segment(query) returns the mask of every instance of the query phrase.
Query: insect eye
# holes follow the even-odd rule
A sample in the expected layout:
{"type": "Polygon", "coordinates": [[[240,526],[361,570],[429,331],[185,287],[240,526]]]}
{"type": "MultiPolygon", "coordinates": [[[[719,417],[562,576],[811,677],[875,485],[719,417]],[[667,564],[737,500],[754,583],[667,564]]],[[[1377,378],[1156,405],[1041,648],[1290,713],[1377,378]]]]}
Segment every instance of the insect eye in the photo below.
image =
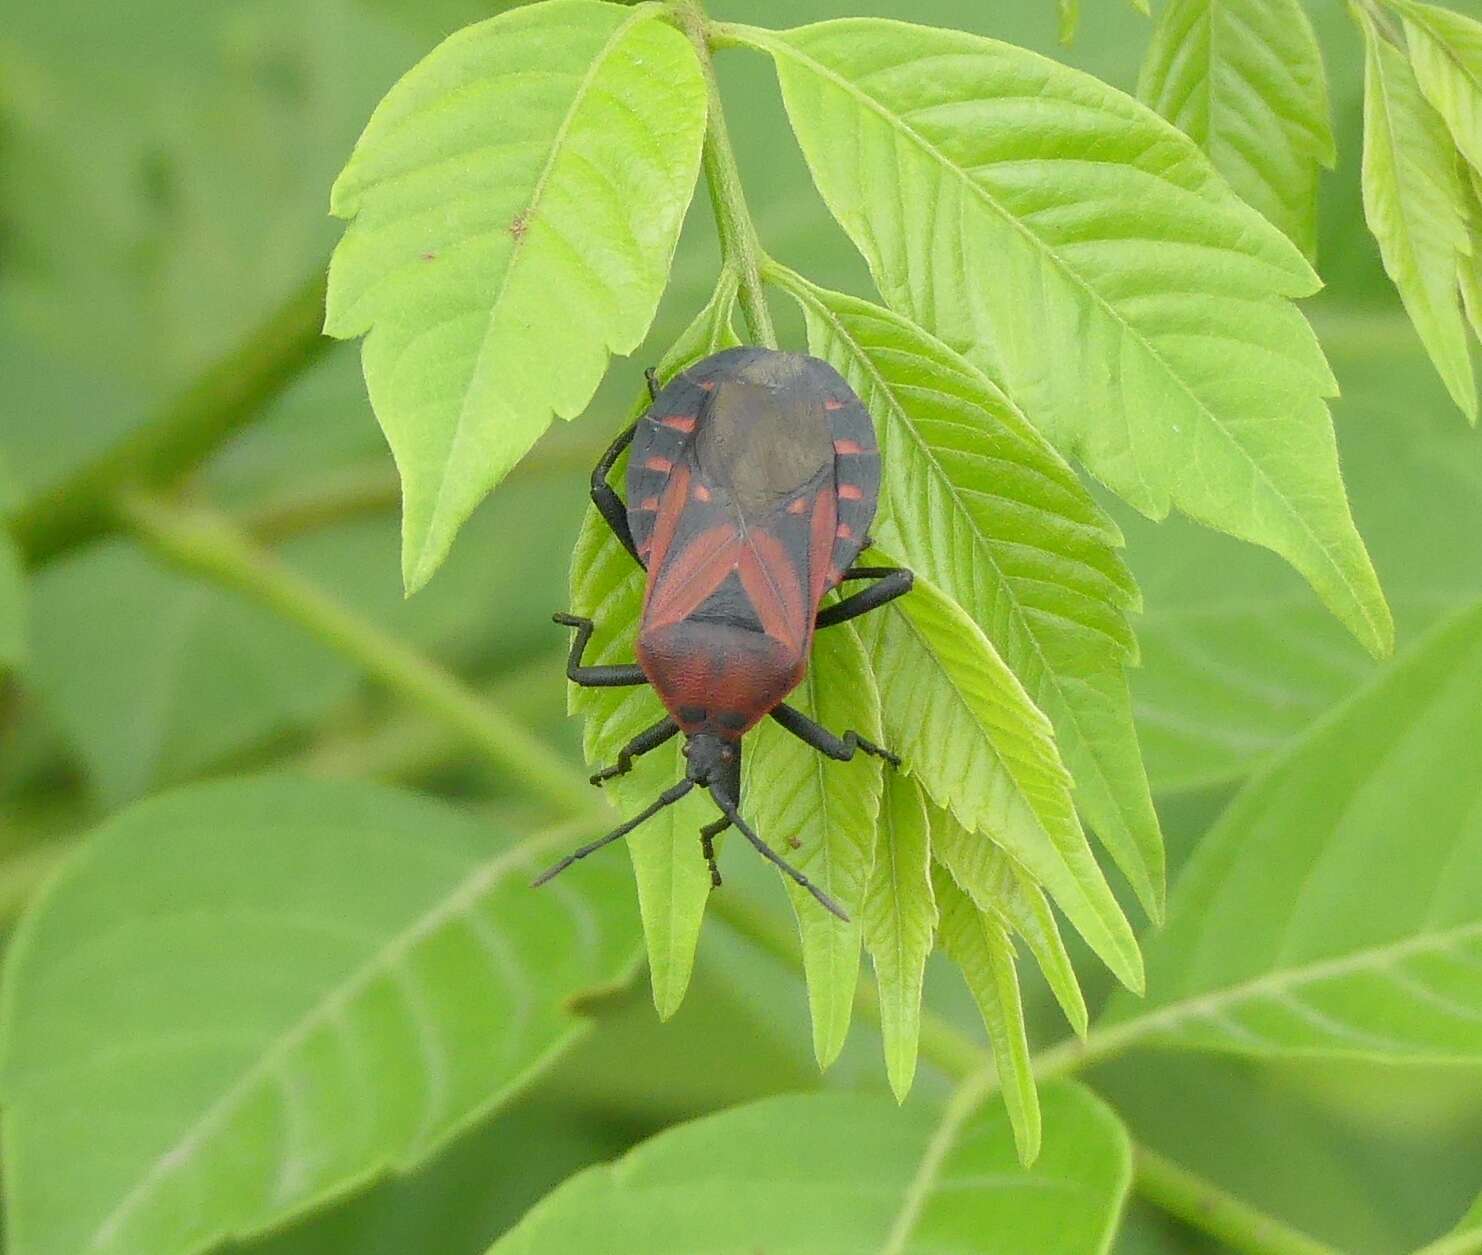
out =
{"type": "Polygon", "coordinates": [[[732,761],[734,757],[734,753],[732,749],[728,747],[722,749],[721,754],[722,760],[727,762],[732,761]]]}
{"type": "Polygon", "coordinates": [[[691,747],[689,743],[685,743],[682,748],[682,755],[685,757],[689,757],[691,752],[691,747]]]}

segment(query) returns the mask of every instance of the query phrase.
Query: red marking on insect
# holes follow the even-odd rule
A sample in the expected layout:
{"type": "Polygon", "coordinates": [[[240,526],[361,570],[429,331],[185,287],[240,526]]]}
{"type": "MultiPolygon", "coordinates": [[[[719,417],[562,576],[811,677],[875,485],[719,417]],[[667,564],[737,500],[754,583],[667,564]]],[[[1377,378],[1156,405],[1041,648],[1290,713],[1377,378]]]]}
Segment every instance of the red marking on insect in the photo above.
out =
{"type": "MultiPolygon", "coordinates": [[[[741,805],[741,742],[744,734],[768,715],[815,749],[838,756],[839,738],[783,702],[806,674],[814,632],[862,613],[910,587],[909,576],[865,600],[847,596],[823,610],[822,598],[848,574],[875,514],[880,469],[871,417],[836,370],[818,359],[754,348],[724,350],[689,367],[657,393],[648,415],[612,444],[593,477],[593,501],[647,571],[635,664],[584,666],[579,659],[593,629],[589,621],[558,615],[578,632],[567,674],[575,683],[604,686],[650,683],[669,716],[628,744],[617,765],[598,774],[605,779],[626,769],[630,758],[680,732],[685,736],[686,776],[626,824],[557,865],[551,875],[697,788],[708,789],[724,818],[763,849],[761,838],[746,824],[741,805]],[[605,476],[630,441],[626,527],[613,508],[621,503],[605,476]],[[840,457],[870,455],[850,465],[843,483],[840,457]]],[[[767,855],[836,915],[843,908],[769,849],[767,855]]],[[[859,749],[894,758],[860,740],[859,749]]]]}

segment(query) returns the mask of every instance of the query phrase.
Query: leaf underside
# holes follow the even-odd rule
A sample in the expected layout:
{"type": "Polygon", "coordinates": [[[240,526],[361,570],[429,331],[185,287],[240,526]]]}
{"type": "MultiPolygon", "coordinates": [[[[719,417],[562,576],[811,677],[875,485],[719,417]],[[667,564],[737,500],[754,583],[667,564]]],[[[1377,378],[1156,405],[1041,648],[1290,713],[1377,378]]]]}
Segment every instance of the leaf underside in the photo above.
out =
{"type": "Polygon", "coordinates": [[[584,410],[612,353],[629,353],[642,341],[654,314],[697,174],[705,116],[704,80],[687,40],[646,5],[634,10],[590,0],[551,0],[477,23],[450,37],[395,85],[378,107],[332,192],[332,211],[351,221],[331,263],[325,331],[338,337],[366,336],[362,357],[371,400],[391,445],[403,482],[403,568],[409,592],[423,584],[444,558],[455,533],[480,500],[524,454],[556,415],[570,419],[584,410]]]}
{"type": "Polygon", "coordinates": [[[732,26],[735,36],[773,55],[791,122],[825,202],[864,256],[887,304],[918,322],[994,377],[1049,438],[1140,511],[1160,518],[1174,505],[1203,523],[1273,549],[1295,565],[1371,652],[1386,653],[1393,643],[1391,619],[1345,499],[1325,397],[1335,386],[1315,336],[1289,298],[1313,292],[1318,281],[1296,247],[1236,196],[1190,140],[1137,102],[1090,77],[1018,48],[975,36],[878,19],[832,21],[781,33],[732,26]]]}

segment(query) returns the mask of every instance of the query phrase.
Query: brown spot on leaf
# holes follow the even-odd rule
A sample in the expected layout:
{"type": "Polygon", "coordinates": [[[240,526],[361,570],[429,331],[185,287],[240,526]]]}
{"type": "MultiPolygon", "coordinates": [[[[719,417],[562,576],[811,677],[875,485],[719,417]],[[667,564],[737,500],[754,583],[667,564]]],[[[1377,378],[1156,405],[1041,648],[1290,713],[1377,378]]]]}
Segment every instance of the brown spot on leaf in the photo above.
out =
{"type": "Polygon", "coordinates": [[[516,243],[521,241],[528,228],[528,211],[520,211],[511,222],[508,229],[516,243]]]}

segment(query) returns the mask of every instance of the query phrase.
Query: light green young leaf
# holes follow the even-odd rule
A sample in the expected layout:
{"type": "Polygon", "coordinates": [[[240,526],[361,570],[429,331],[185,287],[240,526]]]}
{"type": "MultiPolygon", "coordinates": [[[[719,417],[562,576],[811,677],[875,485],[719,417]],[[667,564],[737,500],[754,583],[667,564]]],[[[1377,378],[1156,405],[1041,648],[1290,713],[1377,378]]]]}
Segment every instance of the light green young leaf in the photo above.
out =
{"type": "Polygon", "coordinates": [[[1158,1045],[1262,1055],[1477,1064],[1482,1059],[1482,746],[1482,603],[1444,623],[1246,786],[1198,849],[1171,897],[1168,925],[1149,947],[1148,1002],[1115,999],[1099,1030],[1158,1045]]]}
{"type": "Polygon", "coordinates": [[[1138,591],[1119,554],[1121,536],[1071,470],[989,379],[941,343],[904,319],[870,303],[816,287],[780,268],[774,274],[804,308],[810,350],[838,368],[874,416],[885,465],[877,534],[910,566],[949,594],[978,624],[1055,727],[1058,744],[1077,786],[1076,802],[1154,918],[1162,912],[1164,851],[1132,720],[1125,667],[1136,659],[1137,646],[1126,613],[1138,605],[1138,591]]]}
{"type": "Polygon", "coordinates": [[[1463,189],[1452,144],[1441,116],[1427,103],[1402,52],[1382,36],[1365,10],[1355,9],[1366,43],[1364,151],[1362,177],[1365,218],[1379,246],[1383,262],[1419,335],[1454,401],[1474,423],[1477,413],[1475,385],[1457,283],[1458,259],[1469,254],[1471,246],[1464,217],[1463,189]]]}
{"type": "Polygon", "coordinates": [[[1005,927],[1024,939],[1073,1029],[1083,1037],[1087,1031],[1088,1011],[1052,910],[1042,891],[1016,862],[982,835],[968,832],[950,812],[934,806],[929,811],[932,853],[981,910],[995,912],[1005,927]]]}
{"type": "MultiPolygon", "coordinates": [[[[1141,989],[1142,967],[1136,940],[1093,855],[1071,802],[1069,778],[1057,754],[1049,725],[974,621],[926,580],[918,577],[912,593],[859,621],[880,690],[887,739],[936,804],[951,811],[966,828],[1006,850],[1044,887],[1098,955],[1128,988],[1141,989]]],[[[889,560],[872,552],[866,560],[889,560]]]]}
{"type": "Polygon", "coordinates": [[[933,888],[941,912],[940,939],[944,952],[958,966],[979,1008],[990,1039],[994,1059],[1020,1162],[1028,1167],[1037,1160],[1041,1143],[1041,1114],[1026,1033],[1012,942],[997,915],[980,907],[939,864],[933,868],[933,888]]]}
{"type": "Polygon", "coordinates": [[[567,832],[517,844],[441,805],[377,786],[274,777],[197,786],[142,803],[106,823],[31,908],[8,953],[0,1025],[0,1080],[6,1112],[5,1202],[9,1249],[17,1255],[187,1255],[268,1228],[385,1173],[405,1170],[514,1093],[583,1031],[568,1009],[573,995],[620,980],[634,967],[639,946],[615,869],[532,894],[529,875],[580,834],[567,832]]]}
{"type": "Polygon", "coordinates": [[[657,6],[622,7],[590,0],[548,0],[472,25],[447,39],[398,83],[377,109],[333,190],[332,212],[351,221],[332,261],[325,330],[341,338],[369,333],[363,349],[366,384],[404,480],[403,569],[408,591],[421,587],[442,561],[460,524],[548,426],[553,414],[570,419],[584,410],[612,353],[629,353],[641,342],[653,317],[696,177],[705,118],[705,87],[686,37],[658,18],[657,6]]]}
{"type": "MultiPolygon", "coordinates": [[[[851,1018],[863,936],[862,910],[875,860],[881,795],[881,760],[860,752],[848,763],[832,761],[767,719],[746,740],[742,807],[763,839],[844,908],[852,921],[847,924],[823,908],[807,891],[783,877],[798,920],[813,1026],[814,1051],[820,1066],[828,1067],[842,1050],[851,1018]]],[[[882,743],[880,700],[867,655],[852,625],[841,624],[816,634],[805,680],[787,699],[788,704],[839,736],[850,729],[876,744],[882,743]]]]}
{"type": "MultiPolygon", "coordinates": [[[[716,818],[713,804],[695,792],[663,811],[624,839],[635,871],[656,1010],[666,1020],[678,1010],[687,989],[711,884],[700,850],[698,829],[716,818]]],[[[646,576],[593,508],[588,510],[572,556],[570,603],[573,613],[593,618],[596,627],[586,657],[592,663],[632,662],[646,576]]],[[[623,744],[665,715],[651,689],[587,689],[571,686],[568,709],[585,717],[584,752],[593,767],[611,764],[623,744]]],[[[657,372],[665,381],[695,360],[738,343],[731,324],[736,288],[734,279],[724,276],[711,299],[666,355],[657,372]]],[[[686,773],[678,742],[636,760],[632,772],[606,785],[624,817],[635,814],[686,773]]],[[[620,485],[626,456],[609,478],[620,485]]],[[[646,392],[637,409],[647,408],[646,392]]]]}
{"type": "Polygon", "coordinates": [[[1451,9],[1405,0],[1391,0],[1391,7],[1403,15],[1409,61],[1423,95],[1444,120],[1456,146],[1473,168],[1482,170],[1482,23],[1451,9]]]}
{"type": "Polygon", "coordinates": [[[1384,653],[1393,643],[1389,613],[1345,501],[1326,403],[1334,382],[1310,327],[1287,298],[1312,293],[1318,280],[1293,244],[1233,194],[1192,141],[1138,103],[1099,81],[1015,47],[962,33],[860,18],[778,32],[728,26],[729,34],[774,56],[790,118],[824,199],[866,259],[886,301],[997,377],[1036,425],[1140,511],[1159,518],[1175,505],[1203,523],[1276,550],[1295,565],[1371,652],[1384,653]]]}
{"type": "Polygon", "coordinates": [[[7,534],[0,532],[0,676],[10,669],[19,665],[26,657],[26,624],[28,609],[25,575],[15,546],[7,534]]]}
{"type": "Polygon", "coordinates": [[[1131,1148],[1126,1132],[1110,1109],[1079,1086],[1062,1083],[1047,1087],[1042,1096],[1045,1150],[1032,1172],[1020,1169],[1004,1110],[972,1090],[940,1112],[916,1105],[901,1109],[883,1095],[815,1094],[771,1098],[669,1129],[614,1163],[582,1171],[545,1198],[491,1249],[495,1255],[692,1255],[697,1251],[783,1251],[891,1255],[928,1250],[939,1255],[995,1255],[1007,1251],[1052,1255],[1106,1255],[1131,1184],[1131,1148]]]}
{"type": "Polygon", "coordinates": [[[881,1029],[887,1073],[896,1101],[905,1102],[915,1076],[925,964],[934,944],[938,916],[930,881],[930,844],[926,808],[919,785],[899,772],[884,772],[877,850],[862,915],[865,946],[873,959],[879,995],[881,1029]]]}
{"type": "Polygon", "coordinates": [[[1332,166],[1335,156],[1320,47],[1301,0],[1173,0],[1160,15],[1139,76],[1138,97],[1194,139],[1241,197],[1287,234],[1311,260],[1316,253],[1316,205],[1319,165],[1332,166]]]}

